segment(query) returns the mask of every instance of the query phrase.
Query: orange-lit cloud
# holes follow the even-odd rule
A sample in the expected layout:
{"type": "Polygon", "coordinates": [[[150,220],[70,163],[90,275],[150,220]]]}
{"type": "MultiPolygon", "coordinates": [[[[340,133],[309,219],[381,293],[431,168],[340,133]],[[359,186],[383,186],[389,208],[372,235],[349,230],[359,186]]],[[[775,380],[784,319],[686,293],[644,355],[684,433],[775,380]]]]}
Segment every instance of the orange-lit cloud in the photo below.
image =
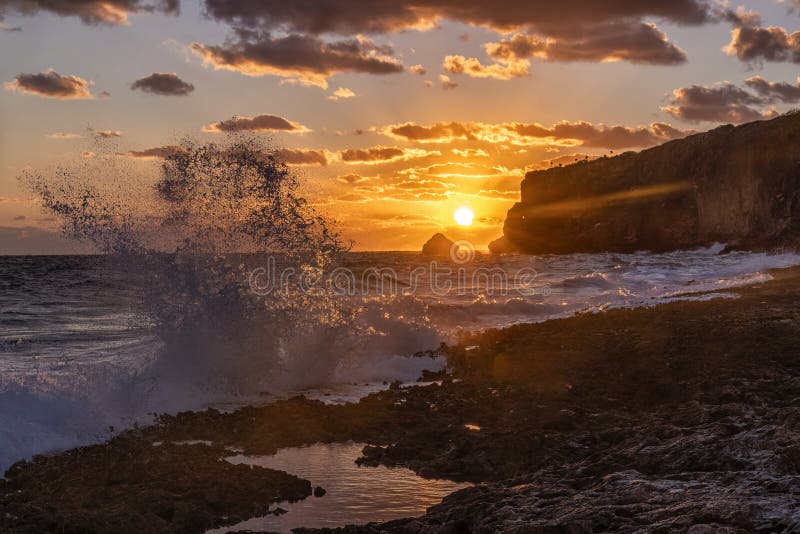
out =
{"type": "Polygon", "coordinates": [[[471,179],[497,177],[517,175],[521,176],[522,172],[520,169],[510,169],[500,166],[494,166],[471,163],[460,163],[448,162],[446,163],[438,163],[425,167],[409,168],[398,171],[398,174],[404,175],[423,176],[443,178],[467,178],[471,179]]]}
{"type": "Polygon", "coordinates": [[[535,123],[506,123],[492,124],[476,122],[448,122],[420,125],[411,122],[387,126],[376,130],[380,133],[395,139],[425,143],[449,143],[460,140],[528,146],[533,145],[578,146],[613,149],[650,146],[673,139],[682,137],[690,133],[663,123],[654,123],[647,127],[643,126],[633,127],[598,125],[587,122],[572,122],[564,121],[548,127],[535,123]]]}
{"type": "Polygon", "coordinates": [[[79,139],[83,137],[79,134],[71,133],[58,132],[47,134],[46,133],[46,137],[50,139],[65,140],[79,139]]]}
{"type": "Polygon", "coordinates": [[[310,166],[328,166],[330,155],[326,150],[316,149],[292,149],[284,148],[276,151],[279,158],[284,162],[291,165],[310,166]]]}
{"type": "Polygon", "coordinates": [[[370,178],[366,177],[356,174],[347,174],[345,175],[341,175],[336,178],[339,182],[347,184],[355,184],[365,182],[370,180],[370,178]]]}
{"type": "Polygon", "coordinates": [[[578,35],[571,35],[568,31],[546,38],[537,35],[517,33],[508,39],[484,45],[488,55],[496,61],[511,65],[522,62],[534,57],[550,61],[570,62],[575,61],[598,62],[625,61],[636,64],[675,65],[686,62],[686,53],[676,45],[668,40],[667,36],[652,23],[622,20],[596,26],[578,35]]]}
{"type": "Polygon", "coordinates": [[[305,133],[310,131],[308,128],[300,124],[281,117],[267,114],[251,117],[235,117],[230,119],[202,126],[202,131],[211,133],[216,132],[264,131],[295,133],[305,133]]]}
{"type": "Polygon", "coordinates": [[[362,37],[341,41],[324,41],[318,37],[294,34],[283,37],[273,37],[268,34],[256,34],[248,32],[241,35],[237,41],[231,41],[219,46],[211,46],[193,42],[190,48],[194,53],[203,59],[204,63],[217,69],[226,69],[250,76],[274,75],[295,83],[327,88],[327,79],[332,75],[343,72],[356,72],[380,75],[399,73],[404,70],[403,65],[393,57],[391,47],[377,45],[370,39],[362,37]]]}
{"type": "Polygon", "coordinates": [[[2,15],[9,12],[25,15],[30,15],[43,11],[65,17],[77,17],[86,24],[123,25],[128,24],[128,14],[159,11],[169,14],[177,14],[179,10],[179,0],[150,0],[146,1],[138,0],[4,0],[0,5],[0,20],[2,15]]]}
{"type": "Polygon", "coordinates": [[[95,136],[101,138],[117,138],[122,137],[122,131],[116,130],[93,130],[92,128],[91,133],[95,136]]]}
{"type": "Polygon", "coordinates": [[[89,89],[94,83],[77,76],[61,75],[52,69],[42,73],[19,73],[14,80],[5,84],[5,90],[49,98],[69,100],[88,99],[94,98],[89,89]]]}
{"type": "Polygon", "coordinates": [[[326,98],[333,101],[354,98],[357,94],[348,88],[343,87],[339,87],[339,88],[326,98]]]}
{"type": "Polygon", "coordinates": [[[347,164],[376,164],[402,160],[416,159],[431,156],[438,156],[442,154],[438,151],[431,151],[416,149],[411,149],[394,147],[376,146],[363,149],[350,149],[344,150],[339,153],[341,161],[347,164]]]}
{"type": "Polygon", "coordinates": [[[452,153],[459,156],[463,158],[484,158],[489,157],[489,153],[482,149],[468,148],[463,149],[455,148],[450,150],[452,153]]]}
{"type": "Polygon", "coordinates": [[[477,58],[467,58],[461,55],[449,55],[445,57],[443,64],[443,70],[449,73],[458,74],[464,74],[474,78],[490,78],[500,80],[506,80],[529,75],[530,62],[526,60],[510,61],[508,62],[504,61],[487,65],[482,64],[477,58]]]}

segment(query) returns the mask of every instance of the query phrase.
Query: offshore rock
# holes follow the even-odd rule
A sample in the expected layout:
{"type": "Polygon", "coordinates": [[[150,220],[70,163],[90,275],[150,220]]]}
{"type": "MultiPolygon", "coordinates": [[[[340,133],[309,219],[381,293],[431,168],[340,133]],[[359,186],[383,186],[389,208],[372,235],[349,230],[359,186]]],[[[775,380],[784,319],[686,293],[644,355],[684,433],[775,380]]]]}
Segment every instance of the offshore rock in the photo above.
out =
{"type": "Polygon", "coordinates": [[[455,243],[440,233],[436,233],[422,246],[422,254],[430,256],[450,256],[451,248],[455,243]]]}

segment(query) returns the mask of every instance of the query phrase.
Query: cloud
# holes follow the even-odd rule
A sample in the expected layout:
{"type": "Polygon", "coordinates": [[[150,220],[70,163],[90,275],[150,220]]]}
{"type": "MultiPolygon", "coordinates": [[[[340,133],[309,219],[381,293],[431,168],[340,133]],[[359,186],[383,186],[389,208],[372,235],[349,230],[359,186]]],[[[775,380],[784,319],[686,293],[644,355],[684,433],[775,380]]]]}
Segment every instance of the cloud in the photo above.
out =
{"type": "Polygon", "coordinates": [[[457,88],[459,84],[451,80],[451,78],[446,75],[442,74],[439,77],[440,83],[443,90],[449,90],[457,88]]]}
{"type": "Polygon", "coordinates": [[[218,69],[226,69],[250,76],[272,75],[281,77],[290,82],[327,88],[327,79],[337,73],[352,72],[385,75],[402,72],[405,68],[398,60],[392,57],[393,51],[390,46],[378,46],[371,40],[365,37],[329,42],[314,36],[293,34],[282,37],[273,37],[265,33],[242,32],[237,39],[220,46],[209,46],[199,43],[193,43],[190,50],[203,59],[204,63],[218,69]]]}
{"type": "Polygon", "coordinates": [[[419,64],[408,67],[408,71],[419,75],[424,75],[428,72],[427,71],[421,64],[419,64]]]}
{"type": "Polygon", "coordinates": [[[131,158],[142,159],[149,159],[166,158],[178,154],[184,153],[186,150],[185,148],[177,145],[171,145],[167,146],[156,147],[135,151],[131,151],[123,155],[131,158]]]}
{"type": "Polygon", "coordinates": [[[50,139],[62,140],[66,140],[79,139],[83,137],[79,134],[71,133],[57,132],[53,132],[55,133],[46,134],[46,137],[50,139]]]}
{"type": "Polygon", "coordinates": [[[476,196],[488,199],[499,200],[518,200],[520,197],[520,189],[514,189],[512,190],[480,190],[476,196]]]}
{"type": "Polygon", "coordinates": [[[327,166],[329,159],[329,155],[325,150],[313,149],[290,149],[286,148],[275,151],[279,158],[284,162],[291,165],[312,166],[327,166]]]}
{"type": "Polygon", "coordinates": [[[653,123],[648,127],[642,126],[634,127],[598,125],[587,122],[572,122],[564,121],[548,127],[535,123],[505,123],[491,124],[476,122],[446,122],[422,125],[409,122],[378,128],[378,132],[394,139],[424,143],[449,143],[455,141],[479,141],[496,144],[509,144],[522,146],[539,145],[568,146],[580,146],[612,149],[650,146],[684,136],[691,132],[683,131],[663,123],[653,123]]]}
{"type": "Polygon", "coordinates": [[[523,173],[520,169],[511,169],[501,166],[484,165],[473,163],[458,163],[449,162],[445,163],[438,163],[425,167],[403,169],[397,173],[403,175],[417,177],[438,178],[436,179],[447,178],[479,179],[488,178],[506,177],[515,175],[521,177],[523,173]]]}
{"type": "Polygon", "coordinates": [[[134,81],[131,85],[131,90],[140,90],[148,93],[165,96],[185,96],[194,91],[195,87],[179,78],[175,73],[153,73],[148,76],[134,81]]]}
{"type": "Polygon", "coordinates": [[[342,175],[337,177],[336,180],[342,183],[349,184],[355,184],[365,182],[370,180],[369,178],[356,174],[348,174],[342,175]]]}
{"type": "Polygon", "coordinates": [[[760,76],[754,76],[745,80],[745,85],[754,90],[761,96],[764,101],[772,102],[795,103],[800,101],[800,76],[797,84],[793,84],[782,82],[769,82],[760,76]]]}
{"type": "Polygon", "coordinates": [[[43,73],[19,73],[14,80],[5,84],[5,90],[49,98],[64,99],[90,99],[94,98],[89,89],[94,83],[77,76],[61,75],[51,69],[43,73]]]}
{"type": "Polygon", "coordinates": [[[206,125],[202,127],[202,131],[207,132],[230,132],[253,131],[267,131],[293,133],[304,133],[312,131],[300,124],[278,116],[266,114],[262,114],[254,117],[238,117],[206,125]]]}
{"type": "Polygon", "coordinates": [[[728,82],[721,82],[708,87],[696,85],[684,88],[674,89],[670,103],[662,109],[673,116],[691,122],[710,121],[739,123],[773,117],[778,113],[773,109],[763,109],[759,107],[765,104],[766,100],[728,82]]]}
{"type": "Polygon", "coordinates": [[[39,12],[47,12],[64,17],[77,17],[86,24],[95,25],[99,24],[108,25],[128,25],[128,15],[158,11],[168,14],[177,14],[179,10],[179,0],[173,0],[19,0],[3,0],[0,4],[0,18],[8,12],[23,15],[33,15],[39,12]]]}
{"type": "Polygon", "coordinates": [[[101,138],[117,138],[122,137],[122,131],[116,130],[91,130],[94,136],[101,138]]]}
{"type": "Polygon", "coordinates": [[[471,148],[461,149],[455,148],[450,151],[454,154],[464,158],[479,158],[489,157],[489,154],[485,150],[481,149],[475,149],[471,148]]]}
{"type": "Polygon", "coordinates": [[[675,65],[687,62],[686,53],[671,41],[652,23],[625,20],[611,22],[585,29],[578,36],[568,32],[559,31],[552,37],[542,37],[538,35],[519,33],[498,42],[491,42],[484,45],[487,54],[494,62],[486,65],[476,58],[469,58],[459,55],[445,56],[443,67],[446,72],[467,75],[471,77],[507,80],[530,75],[530,58],[562,62],[604,62],[625,61],[636,64],[675,65]]]}
{"type": "MultiPolygon", "coordinates": [[[[619,0],[600,2],[593,0],[570,0],[554,3],[550,0],[500,0],[493,2],[482,0],[379,0],[365,4],[357,0],[326,0],[323,4],[316,0],[241,2],[230,0],[206,0],[206,12],[209,17],[230,24],[236,31],[292,33],[315,36],[325,35],[386,34],[413,29],[424,31],[437,27],[441,21],[447,20],[489,29],[505,35],[513,31],[524,31],[530,52],[508,64],[483,64],[479,59],[450,55],[449,66],[466,74],[488,78],[507,79],[527,75],[527,61],[534,56],[553,61],[626,61],[645,64],[672,65],[686,62],[686,54],[647,18],[684,25],[699,25],[726,19],[729,10],[719,2],[704,0],[657,0],[653,1],[619,0]]],[[[505,41],[491,45],[508,45],[505,41]]]]}
{"type": "Polygon", "coordinates": [[[483,0],[382,0],[366,3],[360,0],[327,0],[324,4],[316,0],[263,0],[256,2],[242,2],[231,0],[206,0],[205,4],[207,16],[239,27],[314,34],[336,33],[346,35],[357,33],[375,34],[397,32],[410,29],[431,29],[444,19],[504,31],[527,27],[550,32],[567,28],[579,29],[622,19],[658,18],[681,24],[702,24],[718,17],[716,4],[702,0],[663,0],[644,2],[637,0],[618,0],[603,2],[592,0],[568,0],[556,3],[549,0],[496,0],[490,3],[483,0]]]}
{"type": "Polygon", "coordinates": [[[399,179],[392,177],[386,183],[379,185],[355,186],[353,195],[359,195],[359,200],[350,200],[361,202],[371,200],[377,200],[424,201],[424,202],[445,200],[455,188],[454,184],[440,181],[435,179],[421,178],[414,176],[404,176],[399,179]]]}
{"type": "Polygon", "coordinates": [[[393,147],[376,146],[364,149],[350,149],[341,151],[339,154],[341,161],[347,164],[377,164],[395,161],[413,159],[437,155],[441,155],[440,151],[431,151],[393,147]]]}
{"type": "Polygon", "coordinates": [[[461,55],[450,55],[445,57],[443,64],[443,71],[455,74],[465,74],[471,77],[478,78],[490,78],[500,80],[506,80],[526,76],[529,74],[529,70],[530,62],[526,60],[515,61],[511,62],[502,62],[485,65],[475,58],[467,58],[461,55]]]}
{"type": "Polygon", "coordinates": [[[330,95],[326,98],[329,100],[335,101],[343,99],[349,99],[355,97],[356,93],[349,89],[344,87],[340,87],[330,95]]]}
{"type": "Polygon", "coordinates": [[[735,56],[742,61],[751,63],[764,61],[773,62],[785,62],[800,63],[800,32],[789,33],[784,28],[775,26],[765,27],[760,26],[760,18],[755,14],[746,19],[739,17],[738,21],[740,26],[732,30],[730,43],[723,49],[728,55],[735,56]]]}
{"type": "Polygon", "coordinates": [[[511,63],[535,57],[550,61],[569,62],[573,61],[600,62],[625,61],[636,64],[674,65],[686,62],[686,53],[676,45],[668,40],[667,36],[652,23],[646,22],[622,20],[596,26],[578,36],[566,33],[545,39],[531,34],[515,34],[509,39],[484,45],[488,55],[495,60],[511,63]]]}

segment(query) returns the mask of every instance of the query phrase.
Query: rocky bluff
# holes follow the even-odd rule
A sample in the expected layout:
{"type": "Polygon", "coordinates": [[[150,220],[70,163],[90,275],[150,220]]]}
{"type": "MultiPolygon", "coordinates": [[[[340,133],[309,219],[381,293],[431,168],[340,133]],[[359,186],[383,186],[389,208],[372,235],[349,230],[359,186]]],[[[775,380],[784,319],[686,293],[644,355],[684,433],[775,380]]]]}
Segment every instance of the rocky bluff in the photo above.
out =
{"type": "Polygon", "coordinates": [[[632,152],[562,167],[528,173],[521,185],[521,201],[510,209],[504,227],[504,236],[489,245],[492,252],[556,253],[647,250],[665,251],[709,245],[718,242],[745,248],[764,249],[800,245],[800,113],[790,113],[771,120],[754,122],[735,127],[728,125],[636,153],[632,152]]]}

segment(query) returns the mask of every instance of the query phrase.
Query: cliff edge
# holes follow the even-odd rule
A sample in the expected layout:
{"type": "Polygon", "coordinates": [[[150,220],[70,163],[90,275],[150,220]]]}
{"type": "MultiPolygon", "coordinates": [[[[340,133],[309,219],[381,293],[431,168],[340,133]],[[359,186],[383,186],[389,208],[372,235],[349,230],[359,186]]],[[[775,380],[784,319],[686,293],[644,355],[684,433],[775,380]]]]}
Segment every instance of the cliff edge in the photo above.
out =
{"type": "Polygon", "coordinates": [[[735,127],[728,125],[636,153],[630,152],[614,157],[528,173],[521,184],[521,201],[510,209],[504,226],[504,235],[489,246],[493,252],[541,253],[665,251],[705,246],[718,242],[746,248],[765,249],[797,245],[800,239],[800,113],[790,113],[771,120],[754,122],[735,127]]]}

